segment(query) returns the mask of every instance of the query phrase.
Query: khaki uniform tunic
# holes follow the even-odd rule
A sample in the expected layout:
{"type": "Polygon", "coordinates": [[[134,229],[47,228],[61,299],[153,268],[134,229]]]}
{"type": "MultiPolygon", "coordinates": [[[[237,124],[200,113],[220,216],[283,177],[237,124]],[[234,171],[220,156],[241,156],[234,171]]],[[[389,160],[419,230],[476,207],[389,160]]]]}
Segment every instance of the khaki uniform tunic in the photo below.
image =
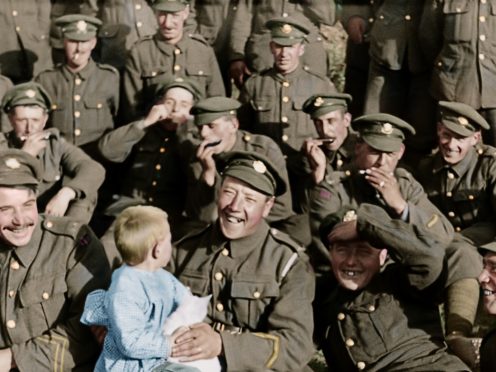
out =
{"type": "Polygon", "coordinates": [[[226,329],[220,333],[222,339],[225,362],[229,371],[303,371],[313,352],[312,334],[313,322],[311,303],[313,299],[314,287],[314,279],[306,260],[295,244],[287,235],[270,228],[265,222],[261,221],[256,231],[251,236],[229,241],[224,238],[216,224],[211,225],[204,230],[189,235],[177,243],[171,261],[171,272],[175,274],[183,284],[191,288],[193,294],[202,296],[212,294],[207,317],[207,323],[220,322],[226,329]],[[233,332],[234,327],[240,327],[242,332],[233,332]]]}
{"type": "MultiPolygon", "coordinates": [[[[0,75],[0,103],[3,98],[6,92],[12,88],[13,84],[10,79],[4,76],[0,75]]],[[[1,124],[0,131],[5,132],[9,131],[13,128],[12,127],[8,118],[8,116],[3,110],[0,112],[1,124]]]]}
{"type": "Polygon", "coordinates": [[[167,44],[158,33],[154,36],[142,39],[133,46],[126,64],[123,80],[124,97],[123,114],[126,120],[134,120],[144,115],[147,110],[155,100],[154,91],[157,84],[167,82],[179,77],[188,77],[196,81],[202,89],[202,93],[205,97],[224,95],[225,91],[216,58],[213,50],[200,35],[184,34],[183,38],[175,45],[167,44]]]}
{"type": "MultiPolygon", "coordinates": [[[[59,133],[57,129],[53,128],[46,148],[38,156],[43,168],[43,176],[39,187],[38,204],[40,211],[43,211],[50,200],[62,187],[67,186],[76,191],[76,200],[71,202],[65,215],[86,223],[90,220],[96,204],[97,192],[105,177],[105,170],[100,164],[93,160],[80,149],[66,141],[59,133]]],[[[0,149],[15,148],[22,148],[22,143],[16,138],[15,133],[13,131],[0,134],[0,149]]]]}
{"type": "Polygon", "coordinates": [[[51,52],[49,44],[50,12],[50,0],[4,0],[0,2],[0,34],[3,36],[0,44],[0,70],[2,74],[7,76],[16,83],[27,81],[44,69],[48,68],[52,65],[51,52]]]}
{"type": "Polygon", "coordinates": [[[496,148],[484,144],[479,150],[471,149],[462,161],[452,166],[446,165],[439,153],[426,159],[419,164],[418,177],[430,199],[448,218],[457,231],[469,239],[477,246],[488,243],[496,238],[496,224],[495,220],[496,204],[496,148]]]}
{"type": "Polygon", "coordinates": [[[0,330],[0,349],[10,348],[20,371],[66,371],[71,370],[92,371],[100,350],[88,328],[83,326],[79,321],[83,309],[86,296],[92,290],[107,287],[110,281],[110,269],[102,246],[91,230],[86,226],[65,218],[40,218],[30,242],[25,246],[13,248],[0,243],[0,330]]]}
{"type": "Polygon", "coordinates": [[[114,128],[114,123],[113,119],[117,112],[119,104],[119,75],[116,69],[110,66],[98,64],[90,59],[88,65],[78,73],[73,73],[64,65],[59,65],[38,75],[35,80],[45,88],[51,97],[53,102],[50,120],[50,125],[58,129],[67,141],[77,146],[81,146],[96,141],[106,132],[114,128]]]}

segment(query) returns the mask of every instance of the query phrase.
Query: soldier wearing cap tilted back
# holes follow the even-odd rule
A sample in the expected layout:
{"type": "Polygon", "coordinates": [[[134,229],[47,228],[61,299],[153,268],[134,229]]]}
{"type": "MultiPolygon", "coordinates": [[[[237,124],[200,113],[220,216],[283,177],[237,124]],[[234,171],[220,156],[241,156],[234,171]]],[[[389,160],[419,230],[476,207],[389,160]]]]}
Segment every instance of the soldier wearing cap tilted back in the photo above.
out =
{"type": "Polygon", "coordinates": [[[314,279],[303,252],[289,236],[269,227],[265,219],[268,215],[276,197],[284,193],[287,186],[279,171],[265,156],[252,152],[233,152],[226,155],[219,167],[223,177],[217,204],[219,217],[216,222],[201,230],[194,231],[176,243],[170,263],[170,270],[196,295],[213,294],[206,323],[199,323],[177,339],[172,351],[172,357],[190,357],[197,359],[219,356],[227,371],[308,371],[306,366],[312,355],[313,347],[312,340],[313,322],[311,305],[314,291],[314,279]]]}
{"type": "Polygon", "coordinates": [[[304,69],[300,62],[300,57],[304,54],[306,38],[308,34],[306,27],[296,20],[287,17],[274,19],[267,22],[266,27],[271,31],[271,39],[270,48],[273,55],[274,63],[273,67],[249,78],[243,86],[240,96],[240,100],[243,104],[239,117],[243,128],[252,132],[269,136],[281,147],[283,153],[287,158],[287,165],[294,203],[301,187],[299,183],[304,173],[301,169],[301,156],[300,149],[305,139],[309,137],[316,138],[316,132],[312,121],[302,110],[304,101],[315,92],[334,92],[335,88],[329,80],[304,69]]]}
{"type": "Polygon", "coordinates": [[[37,83],[31,82],[18,85],[7,92],[2,101],[2,109],[8,116],[13,129],[9,132],[0,134],[0,149],[15,148],[21,149],[40,159],[43,167],[43,176],[39,188],[38,204],[40,210],[49,215],[62,216],[69,216],[79,221],[87,223],[91,217],[96,204],[97,192],[105,177],[105,171],[102,166],[92,159],[79,148],[67,142],[56,128],[44,129],[52,103],[48,93],[37,83]]]}
{"type": "MultiPolygon", "coordinates": [[[[404,142],[406,135],[412,135],[416,132],[408,123],[396,117],[386,114],[370,114],[355,119],[352,125],[359,135],[355,149],[354,161],[342,170],[333,172],[310,191],[310,218],[313,240],[317,245],[319,226],[324,217],[339,210],[344,205],[357,206],[364,202],[381,206],[394,218],[400,219],[423,227],[427,226],[439,240],[448,246],[447,250],[448,264],[450,268],[446,286],[454,289],[466,278],[476,278],[480,265],[477,253],[471,251],[460,241],[453,245],[454,230],[449,221],[428,198],[422,187],[409,172],[397,166],[405,150],[404,142]]],[[[455,312],[456,307],[450,305],[447,316],[448,323],[462,315],[455,312]]],[[[321,293],[317,292],[317,296],[324,292],[329,283],[323,275],[321,293]]],[[[326,262],[320,262],[321,271],[325,268],[326,262]]]]}
{"type": "MultiPolygon", "coordinates": [[[[220,178],[216,170],[214,158],[220,154],[232,151],[251,151],[265,155],[280,171],[286,183],[288,179],[284,158],[280,149],[274,141],[267,136],[254,134],[239,129],[239,124],[236,110],[240,107],[240,103],[234,99],[223,97],[211,97],[197,103],[191,110],[202,141],[189,157],[190,163],[188,174],[188,194],[186,208],[186,213],[189,218],[209,223],[215,221],[217,217],[217,210],[215,201],[217,192],[220,185],[220,178]]],[[[290,192],[288,189],[284,194],[278,197],[267,219],[270,224],[292,235],[296,239],[303,244],[307,245],[310,236],[306,221],[293,212],[290,192]]]]}
{"type": "Polygon", "coordinates": [[[131,49],[125,67],[123,79],[123,98],[122,115],[128,120],[134,120],[145,113],[149,101],[153,99],[153,91],[157,84],[172,80],[178,77],[187,77],[197,82],[201,89],[201,94],[206,97],[224,95],[225,91],[217,61],[213,50],[200,35],[191,34],[185,29],[186,21],[190,13],[190,7],[189,0],[156,0],[152,6],[155,11],[159,27],[155,35],[140,39],[131,49]]]}
{"type": "Polygon", "coordinates": [[[119,104],[119,75],[116,69],[110,66],[96,63],[91,59],[91,53],[97,42],[96,35],[101,21],[94,17],[74,14],[60,17],[54,22],[60,27],[64,37],[64,46],[66,58],[66,62],[39,74],[35,79],[39,83],[45,88],[53,99],[50,126],[57,128],[67,141],[82,148],[93,157],[95,154],[94,143],[107,131],[111,130],[114,126],[114,117],[117,112],[119,104]]]}
{"type": "Polygon", "coordinates": [[[111,272],[103,248],[91,229],[71,219],[39,215],[36,205],[39,184],[44,175],[40,162],[25,151],[14,149],[0,151],[0,260],[2,268],[0,272],[0,295],[2,299],[0,315],[0,365],[2,371],[16,370],[23,371],[75,370],[82,371],[92,371],[101,349],[94,337],[103,329],[93,335],[89,328],[82,325],[79,320],[84,306],[86,295],[94,289],[105,288],[109,285],[111,272]]]}

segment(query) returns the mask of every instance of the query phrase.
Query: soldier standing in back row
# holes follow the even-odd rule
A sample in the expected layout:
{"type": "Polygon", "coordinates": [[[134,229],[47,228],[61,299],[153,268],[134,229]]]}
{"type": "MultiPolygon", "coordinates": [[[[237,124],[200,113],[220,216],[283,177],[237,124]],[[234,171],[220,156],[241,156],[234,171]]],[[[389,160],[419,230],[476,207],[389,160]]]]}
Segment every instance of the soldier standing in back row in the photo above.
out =
{"type": "Polygon", "coordinates": [[[34,79],[47,90],[53,101],[50,125],[58,129],[68,142],[83,148],[88,153],[94,157],[95,149],[91,148],[102,135],[114,127],[114,117],[117,113],[119,102],[119,75],[116,69],[111,66],[98,64],[92,60],[91,53],[97,42],[96,35],[101,21],[93,17],[75,14],[64,16],[56,20],[56,24],[60,27],[64,37],[64,46],[66,57],[66,62],[43,72],[34,79]]]}
{"type": "Polygon", "coordinates": [[[159,28],[155,35],[141,39],[132,48],[126,64],[123,80],[123,97],[124,101],[122,114],[126,121],[138,119],[149,109],[148,105],[153,101],[153,95],[157,84],[173,80],[178,77],[187,77],[196,81],[200,87],[202,96],[211,96],[224,95],[225,91],[217,61],[213,50],[203,38],[199,35],[188,34],[185,29],[185,24],[190,12],[189,0],[158,0],[152,5],[157,17],[159,28]]]}

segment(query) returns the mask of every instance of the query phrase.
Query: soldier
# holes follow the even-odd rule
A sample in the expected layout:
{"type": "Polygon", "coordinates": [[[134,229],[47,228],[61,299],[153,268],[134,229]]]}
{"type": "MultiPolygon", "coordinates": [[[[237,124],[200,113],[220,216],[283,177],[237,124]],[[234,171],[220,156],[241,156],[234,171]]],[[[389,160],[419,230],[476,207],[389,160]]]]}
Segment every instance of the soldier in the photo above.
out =
{"type": "MultiPolygon", "coordinates": [[[[181,227],[182,215],[186,200],[186,170],[188,165],[181,153],[181,136],[188,134],[189,128],[193,126],[189,112],[194,103],[200,96],[200,88],[194,81],[179,78],[158,88],[155,104],[144,118],[116,129],[103,136],[99,142],[99,150],[104,158],[113,162],[123,162],[127,159],[129,165],[128,172],[120,186],[120,195],[106,210],[106,214],[115,217],[128,206],[142,204],[157,206],[167,212],[173,236],[177,238],[181,227]]],[[[113,245],[113,234],[108,232],[107,236],[113,245]]]]}
{"type": "Polygon", "coordinates": [[[308,42],[305,55],[301,64],[314,73],[326,76],[329,67],[322,37],[319,32],[319,28],[323,25],[333,25],[335,21],[335,6],[334,1],[322,0],[309,1],[305,0],[255,0],[238,1],[236,12],[234,14],[230,39],[229,55],[230,67],[230,75],[234,80],[235,84],[240,88],[248,77],[255,72],[260,72],[271,67],[273,63],[268,47],[270,40],[270,34],[266,28],[266,21],[278,17],[296,19],[308,33],[308,42]]]}
{"type": "Polygon", "coordinates": [[[187,359],[198,359],[219,356],[226,370],[233,371],[263,370],[284,371],[304,371],[313,351],[312,337],[313,323],[311,304],[313,298],[314,282],[313,275],[298,245],[285,234],[270,228],[264,219],[268,215],[276,197],[284,193],[286,186],[278,170],[262,154],[233,152],[228,155],[224,166],[220,166],[223,176],[218,202],[218,220],[206,228],[191,233],[176,243],[170,265],[173,273],[196,295],[213,294],[206,322],[192,325],[189,331],[178,337],[171,356],[187,359]]]}
{"type": "Polygon", "coordinates": [[[320,317],[317,322],[316,331],[330,371],[343,371],[366,370],[374,371],[395,370],[470,371],[459,359],[447,352],[443,337],[437,301],[443,288],[444,252],[445,244],[441,243],[435,234],[431,234],[429,226],[417,226],[390,216],[382,207],[364,203],[355,210],[346,208],[327,217],[321,228],[322,241],[328,246],[331,264],[339,286],[332,292],[328,294],[325,303],[316,310],[320,317]]]}
{"type": "Polygon", "coordinates": [[[64,37],[64,48],[67,62],[41,73],[34,79],[45,88],[53,99],[52,113],[50,122],[50,126],[57,128],[67,141],[82,148],[91,155],[95,156],[95,144],[102,135],[114,127],[114,117],[117,113],[119,102],[119,75],[116,69],[110,66],[95,63],[91,58],[91,54],[97,43],[96,35],[101,22],[96,18],[83,15],[74,14],[61,17],[54,22],[60,27],[64,37]]]}
{"type": "Polygon", "coordinates": [[[445,309],[447,334],[464,335],[473,323],[477,302],[477,289],[475,280],[480,272],[480,256],[464,242],[454,235],[454,229],[448,220],[428,198],[422,187],[409,172],[397,166],[405,150],[403,142],[407,134],[415,134],[414,129],[409,124],[398,118],[388,114],[373,114],[363,116],[355,120],[352,125],[359,133],[353,164],[341,171],[334,172],[311,191],[310,202],[310,218],[313,237],[317,236],[320,223],[326,215],[338,211],[343,205],[358,206],[362,203],[379,205],[386,209],[390,216],[420,227],[428,226],[431,233],[435,235],[439,241],[448,246],[446,252],[449,269],[447,273],[445,309]]]}
{"type": "Polygon", "coordinates": [[[97,192],[105,177],[105,172],[102,166],[93,160],[80,149],[66,141],[55,128],[44,130],[50,108],[52,104],[49,95],[39,84],[31,82],[17,85],[6,93],[2,102],[3,111],[7,114],[13,129],[9,132],[0,134],[0,149],[15,148],[21,149],[40,159],[43,167],[42,179],[39,186],[38,205],[39,209],[49,215],[58,216],[68,216],[85,223],[89,222],[96,204],[97,192]]]}
{"type": "Polygon", "coordinates": [[[300,58],[304,53],[306,46],[304,42],[309,31],[298,21],[288,17],[275,19],[267,22],[266,27],[271,30],[271,38],[270,49],[273,55],[274,67],[254,75],[246,81],[241,92],[240,101],[244,104],[239,116],[242,121],[242,127],[252,132],[269,136],[281,147],[283,153],[287,158],[287,164],[295,211],[301,210],[295,203],[302,192],[301,180],[305,175],[301,169],[301,156],[300,149],[305,139],[309,137],[316,138],[316,132],[312,121],[302,110],[303,103],[308,97],[317,92],[334,92],[335,88],[329,80],[304,69],[300,62],[300,58]]]}
{"type": "Polygon", "coordinates": [[[93,232],[86,226],[66,218],[46,217],[39,215],[36,206],[37,188],[44,174],[38,160],[24,151],[11,149],[0,152],[0,260],[2,264],[0,294],[2,300],[0,320],[0,370],[8,372],[11,368],[22,371],[75,370],[92,370],[101,349],[89,329],[79,322],[86,296],[92,289],[107,288],[110,280],[110,268],[106,260],[103,248],[93,232]]]}
{"type": "Polygon", "coordinates": [[[186,33],[184,27],[190,11],[189,0],[157,0],[153,5],[157,18],[159,27],[158,31],[154,36],[143,38],[132,47],[129,57],[126,63],[123,81],[124,95],[123,115],[128,120],[134,120],[147,111],[146,103],[154,100],[152,96],[157,84],[172,80],[176,77],[188,77],[194,80],[200,85],[202,96],[211,96],[224,95],[224,88],[219,68],[213,50],[201,36],[186,33]]]}
{"type": "Polygon", "coordinates": [[[0,2],[1,29],[2,41],[0,44],[0,67],[2,74],[10,78],[15,84],[31,80],[33,76],[52,65],[49,41],[50,17],[51,0],[6,0],[0,2]]]}
{"type": "Polygon", "coordinates": [[[464,103],[474,108],[487,120],[491,127],[485,138],[485,142],[496,147],[496,75],[495,70],[496,52],[492,46],[496,28],[494,21],[494,13],[493,2],[485,0],[478,1],[462,0],[426,0],[425,9],[422,16],[422,24],[420,28],[420,35],[422,46],[427,54],[434,60],[430,89],[432,96],[438,101],[448,101],[464,103]]]}
{"type": "MultiPolygon", "coordinates": [[[[247,132],[239,129],[239,123],[235,111],[241,106],[238,101],[230,98],[220,97],[212,97],[200,101],[193,107],[191,111],[195,118],[195,123],[198,127],[202,141],[196,150],[195,155],[189,156],[191,160],[189,168],[188,193],[186,208],[186,213],[190,219],[211,223],[217,219],[216,197],[220,184],[220,178],[216,170],[214,158],[220,154],[232,151],[241,151],[256,152],[264,155],[279,169],[284,181],[288,183],[288,178],[284,158],[280,149],[275,142],[268,137],[247,132]]],[[[275,203],[267,219],[270,225],[280,229],[289,234],[304,245],[308,244],[310,234],[307,226],[307,222],[293,212],[290,192],[288,189],[284,194],[276,198],[275,203]]]]}
{"type": "MultiPolygon", "coordinates": [[[[6,92],[12,88],[13,84],[10,79],[5,76],[1,75],[0,76],[0,101],[2,100],[6,92]]],[[[0,116],[1,120],[0,125],[0,132],[5,132],[9,131],[11,127],[7,115],[6,115],[2,112],[0,112],[0,116]]]]}

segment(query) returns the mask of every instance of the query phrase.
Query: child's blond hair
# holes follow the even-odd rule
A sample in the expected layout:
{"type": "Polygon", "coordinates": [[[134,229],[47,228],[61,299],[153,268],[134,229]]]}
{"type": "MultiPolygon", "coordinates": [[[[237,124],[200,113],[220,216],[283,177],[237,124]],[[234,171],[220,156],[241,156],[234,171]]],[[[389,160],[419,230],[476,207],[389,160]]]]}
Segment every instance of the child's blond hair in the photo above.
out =
{"type": "Polygon", "coordinates": [[[115,222],[114,238],[116,243],[117,248],[122,257],[123,261],[127,264],[134,265],[141,263],[145,260],[148,253],[158,242],[164,239],[169,232],[169,226],[166,212],[156,207],[150,206],[133,206],[125,209],[117,218],[115,222]]]}

